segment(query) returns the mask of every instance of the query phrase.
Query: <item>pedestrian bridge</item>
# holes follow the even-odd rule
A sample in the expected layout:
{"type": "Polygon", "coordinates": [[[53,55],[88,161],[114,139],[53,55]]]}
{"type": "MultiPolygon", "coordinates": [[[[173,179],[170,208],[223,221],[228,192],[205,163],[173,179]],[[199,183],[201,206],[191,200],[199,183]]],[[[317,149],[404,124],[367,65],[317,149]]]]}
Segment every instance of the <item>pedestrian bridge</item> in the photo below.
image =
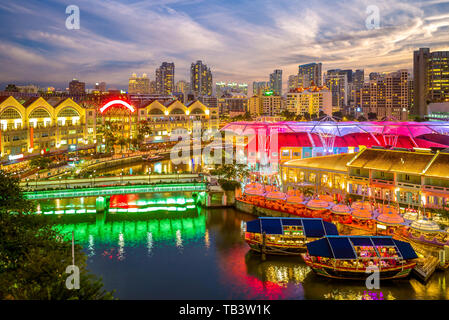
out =
{"type": "Polygon", "coordinates": [[[26,199],[35,200],[45,199],[66,198],[82,197],[101,196],[116,195],[120,194],[143,193],[168,192],[202,192],[207,190],[207,186],[206,183],[180,183],[176,184],[165,184],[143,185],[118,186],[95,188],[65,189],[57,190],[23,192],[26,199]]]}

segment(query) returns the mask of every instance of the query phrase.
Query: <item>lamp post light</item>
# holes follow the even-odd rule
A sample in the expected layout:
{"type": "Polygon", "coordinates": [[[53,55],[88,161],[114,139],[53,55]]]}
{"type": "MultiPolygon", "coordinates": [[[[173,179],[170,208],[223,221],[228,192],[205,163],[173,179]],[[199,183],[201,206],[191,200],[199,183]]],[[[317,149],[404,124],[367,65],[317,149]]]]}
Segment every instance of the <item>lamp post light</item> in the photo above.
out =
{"type": "Polygon", "coordinates": [[[61,182],[62,176],[59,176],[59,185],[61,188],[61,182]]]}
{"type": "Polygon", "coordinates": [[[151,173],[151,169],[149,166],[148,171],[148,175],[149,179],[148,182],[150,185],[150,181],[151,175],[150,177],[151,173]]]}
{"type": "Polygon", "coordinates": [[[96,170],[94,170],[93,173],[93,185],[95,185],[95,180],[96,170]]]}

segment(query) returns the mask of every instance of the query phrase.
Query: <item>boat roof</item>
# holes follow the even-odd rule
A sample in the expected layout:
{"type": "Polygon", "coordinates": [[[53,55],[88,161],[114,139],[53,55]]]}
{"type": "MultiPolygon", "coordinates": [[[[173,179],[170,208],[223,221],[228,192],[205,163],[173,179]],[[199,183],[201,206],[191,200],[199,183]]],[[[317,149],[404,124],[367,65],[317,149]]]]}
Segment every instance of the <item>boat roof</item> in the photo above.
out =
{"type": "Polygon", "coordinates": [[[272,235],[276,234],[283,235],[283,226],[302,226],[306,237],[319,238],[328,235],[338,235],[337,227],[334,224],[324,221],[320,218],[288,218],[284,217],[280,218],[276,217],[261,217],[255,220],[249,221],[246,224],[246,231],[254,233],[264,233],[272,235]]]}
{"type": "MultiPolygon", "coordinates": [[[[357,256],[353,246],[359,246],[374,247],[378,246],[389,247],[394,247],[399,256],[404,259],[413,259],[417,258],[415,251],[409,243],[397,240],[389,236],[324,236],[323,238],[318,240],[307,243],[308,253],[312,256],[326,257],[341,260],[350,260],[357,259],[357,256]]],[[[380,259],[379,254],[376,249],[376,253],[380,259]]]]}

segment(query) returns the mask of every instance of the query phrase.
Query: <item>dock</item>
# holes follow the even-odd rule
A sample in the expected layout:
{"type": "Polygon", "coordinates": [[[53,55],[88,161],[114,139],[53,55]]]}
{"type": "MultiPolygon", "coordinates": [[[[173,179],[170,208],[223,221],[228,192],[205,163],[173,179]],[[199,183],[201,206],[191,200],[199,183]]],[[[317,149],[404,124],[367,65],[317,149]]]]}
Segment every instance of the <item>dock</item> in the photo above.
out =
{"type": "Polygon", "coordinates": [[[427,257],[419,260],[413,270],[413,274],[417,276],[418,279],[424,282],[427,282],[433,274],[440,263],[438,258],[433,256],[429,256],[427,257]]]}

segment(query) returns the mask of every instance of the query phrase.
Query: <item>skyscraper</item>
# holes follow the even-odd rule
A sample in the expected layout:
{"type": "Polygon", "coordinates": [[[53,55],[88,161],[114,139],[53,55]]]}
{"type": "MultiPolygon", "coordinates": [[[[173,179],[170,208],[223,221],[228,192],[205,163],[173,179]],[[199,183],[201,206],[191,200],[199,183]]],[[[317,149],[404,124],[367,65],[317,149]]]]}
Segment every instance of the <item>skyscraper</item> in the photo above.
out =
{"type": "Polygon", "coordinates": [[[103,82],[98,83],[98,81],[95,85],[94,89],[100,92],[105,92],[106,90],[106,84],[107,83],[103,82]]]}
{"type": "Polygon", "coordinates": [[[129,77],[128,92],[130,94],[149,94],[150,92],[150,85],[148,76],[144,73],[142,77],[138,77],[134,72],[130,78],[129,77]]]}
{"type": "Polygon", "coordinates": [[[278,96],[282,95],[282,70],[277,69],[272,73],[270,75],[270,90],[273,91],[273,94],[278,96]]]}
{"type": "Polygon", "coordinates": [[[414,108],[413,113],[422,117],[427,114],[427,104],[434,102],[442,102],[449,101],[449,51],[430,52],[430,48],[421,48],[417,51],[414,51],[413,72],[414,76],[413,81],[414,100],[413,98],[414,108]]]}
{"type": "Polygon", "coordinates": [[[322,86],[322,63],[308,63],[310,64],[299,65],[298,70],[298,82],[304,89],[313,85],[318,86],[322,86]]]}
{"type": "Polygon", "coordinates": [[[207,65],[203,64],[201,60],[199,60],[195,63],[191,63],[191,68],[190,74],[191,80],[191,91],[196,97],[201,96],[206,96],[204,95],[211,96],[212,94],[212,74],[210,68],[207,67],[207,65]]]}
{"type": "Polygon", "coordinates": [[[174,63],[163,62],[160,67],[156,69],[155,75],[156,83],[156,93],[163,95],[171,95],[174,91],[174,85],[175,67],[174,63]]]}

